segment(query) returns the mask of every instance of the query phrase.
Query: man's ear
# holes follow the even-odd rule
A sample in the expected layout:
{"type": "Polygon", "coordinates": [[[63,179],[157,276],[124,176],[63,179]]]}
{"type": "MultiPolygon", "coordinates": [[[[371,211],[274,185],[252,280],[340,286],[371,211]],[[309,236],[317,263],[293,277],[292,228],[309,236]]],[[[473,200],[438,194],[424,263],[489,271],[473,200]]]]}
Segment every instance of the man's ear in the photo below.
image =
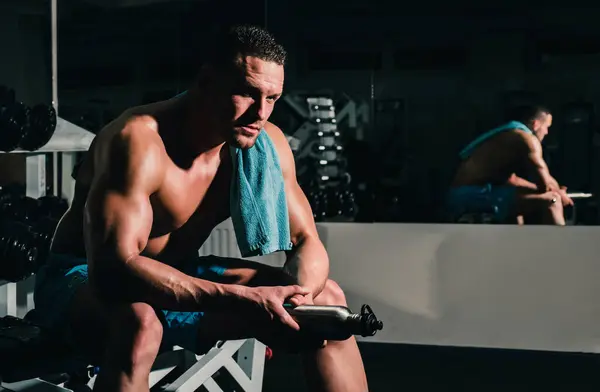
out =
{"type": "Polygon", "coordinates": [[[542,122],[538,119],[534,119],[532,123],[532,127],[531,130],[534,131],[540,127],[541,123],[542,122]]]}

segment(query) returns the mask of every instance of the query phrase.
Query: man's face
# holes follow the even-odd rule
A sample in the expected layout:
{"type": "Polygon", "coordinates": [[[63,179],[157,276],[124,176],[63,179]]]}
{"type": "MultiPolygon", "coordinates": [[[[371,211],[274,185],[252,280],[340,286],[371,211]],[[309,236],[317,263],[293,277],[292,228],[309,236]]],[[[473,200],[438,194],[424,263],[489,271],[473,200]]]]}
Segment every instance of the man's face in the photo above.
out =
{"type": "Polygon", "coordinates": [[[547,135],[552,124],[552,115],[548,113],[541,113],[539,117],[533,121],[533,126],[532,130],[536,137],[541,141],[543,141],[544,137],[547,135]]]}
{"type": "Polygon", "coordinates": [[[247,56],[240,59],[239,66],[230,71],[226,71],[219,74],[214,85],[215,93],[214,109],[222,135],[227,142],[237,147],[244,148],[249,148],[253,146],[258,136],[271,114],[275,103],[280,97],[282,93],[284,80],[284,67],[275,63],[262,60],[255,57],[247,56]]]}

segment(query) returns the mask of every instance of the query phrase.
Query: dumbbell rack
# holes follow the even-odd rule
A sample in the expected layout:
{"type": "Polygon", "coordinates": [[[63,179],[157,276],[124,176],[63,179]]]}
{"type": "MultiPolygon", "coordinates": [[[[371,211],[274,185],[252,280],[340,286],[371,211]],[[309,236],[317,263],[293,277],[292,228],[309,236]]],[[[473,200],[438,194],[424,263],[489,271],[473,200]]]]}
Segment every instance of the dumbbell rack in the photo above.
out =
{"type": "MultiPolygon", "coordinates": [[[[54,134],[48,143],[40,149],[32,152],[20,150],[14,150],[9,154],[25,154],[26,168],[26,196],[37,198],[46,195],[47,173],[46,167],[47,159],[53,159],[53,194],[65,199],[70,203],[73,197],[75,184],[71,177],[71,173],[76,162],[76,156],[77,152],[87,151],[95,135],[59,116],[54,134]]],[[[33,307],[33,291],[34,277],[17,283],[0,281],[0,317],[7,315],[23,317],[27,311],[33,307]]],[[[51,0],[52,69],[52,103],[58,115],[57,66],[57,0],[51,0]]]]}

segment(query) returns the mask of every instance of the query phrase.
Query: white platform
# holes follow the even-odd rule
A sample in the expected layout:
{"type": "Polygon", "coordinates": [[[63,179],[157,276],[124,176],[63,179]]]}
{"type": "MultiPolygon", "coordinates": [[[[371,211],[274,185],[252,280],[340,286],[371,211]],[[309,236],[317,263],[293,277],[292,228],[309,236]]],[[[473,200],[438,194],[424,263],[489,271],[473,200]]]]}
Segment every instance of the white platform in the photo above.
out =
{"type": "Polygon", "coordinates": [[[345,290],[351,308],[358,310],[362,303],[370,304],[378,317],[384,321],[384,329],[367,341],[372,342],[462,346],[600,353],[600,227],[551,227],[480,225],[356,224],[323,224],[318,226],[331,258],[331,275],[345,290]]]}

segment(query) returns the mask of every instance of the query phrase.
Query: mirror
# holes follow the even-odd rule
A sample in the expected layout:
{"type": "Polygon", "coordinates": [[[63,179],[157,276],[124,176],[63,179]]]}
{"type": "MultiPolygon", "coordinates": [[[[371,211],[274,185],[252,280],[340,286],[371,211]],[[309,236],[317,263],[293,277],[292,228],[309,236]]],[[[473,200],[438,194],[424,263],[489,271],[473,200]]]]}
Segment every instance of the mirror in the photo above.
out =
{"type": "Polygon", "coordinates": [[[263,0],[242,2],[192,1],[116,0],[107,3],[94,0],[59,1],[59,95],[62,116],[89,130],[98,130],[128,107],[172,97],[187,88],[201,59],[203,38],[220,25],[242,23],[265,25],[288,49],[285,93],[270,119],[286,132],[296,157],[299,181],[308,197],[318,221],[515,224],[553,224],[564,220],[567,225],[596,225],[600,219],[596,195],[600,192],[596,174],[599,163],[593,143],[597,130],[593,89],[589,87],[595,75],[587,60],[595,59],[593,40],[587,36],[556,36],[550,27],[562,10],[545,9],[533,34],[519,7],[505,4],[500,12],[481,12],[475,24],[462,7],[451,7],[435,13],[427,6],[412,8],[361,1],[350,2],[309,0],[287,3],[263,0]],[[540,102],[552,113],[552,123],[543,142],[543,157],[551,175],[571,196],[574,206],[556,207],[564,198],[527,201],[541,192],[530,190],[522,201],[511,182],[517,176],[536,188],[542,186],[537,175],[522,167],[525,157],[504,155],[505,141],[524,132],[512,130],[495,134],[474,149],[469,159],[460,159],[459,152],[483,134],[516,119],[506,115],[513,109],[540,102]],[[517,215],[518,205],[532,204],[517,215]]]}
{"type": "Polygon", "coordinates": [[[590,35],[556,35],[550,26],[561,17],[561,10],[545,9],[534,34],[520,7],[508,4],[494,12],[482,11],[475,23],[465,8],[456,6],[434,13],[428,6],[409,8],[391,4],[369,4],[365,2],[306,1],[284,7],[268,2],[269,28],[286,42],[294,59],[287,69],[286,86],[288,98],[306,104],[307,96],[332,98],[340,139],[318,137],[329,125],[305,125],[307,114],[299,117],[297,111],[280,116],[293,125],[285,127],[307,145],[298,152],[298,169],[309,174],[304,183],[317,219],[327,221],[442,223],[597,225],[600,218],[597,207],[598,181],[595,174],[598,159],[593,143],[597,130],[593,89],[588,88],[595,76],[589,64],[599,53],[590,35]],[[551,180],[543,180],[524,154],[514,154],[520,145],[539,144],[542,136],[543,156],[538,160],[547,164],[549,174],[563,189],[554,195],[544,192],[551,180]],[[492,130],[506,125],[511,121],[519,121],[530,131],[511,129],[489,135],[464,159],[458,155],[469,144],[492,130]],[[522,113],[542,104],[552,116],[552,122],[545,125],[522,113]],[[326,169],[336,162],[347,171],[339,186],[326,169]],[[354,208],[351,212],[340,206],[341,188],[353,194],[354,208]],[[338,154],[325,154],[332,143],[340,143],[345,149],[338,154]],[[314,152],[307,146],[317,143],[325,150],[314,152]],[[537,133],[539,126],[548,127],[547,136],[537,133]]]}

